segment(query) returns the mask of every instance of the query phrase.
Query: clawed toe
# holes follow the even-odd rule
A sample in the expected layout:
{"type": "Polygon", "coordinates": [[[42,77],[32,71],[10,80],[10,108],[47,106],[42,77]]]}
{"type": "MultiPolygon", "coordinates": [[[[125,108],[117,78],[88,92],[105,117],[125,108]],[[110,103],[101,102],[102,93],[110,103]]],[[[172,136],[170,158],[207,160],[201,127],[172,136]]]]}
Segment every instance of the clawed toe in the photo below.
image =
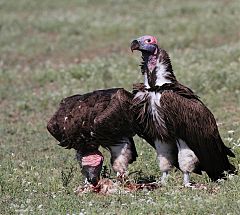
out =
{"type": "Polygon", "coordinates": [[[118,179],[121,183],[122,182],[126,181],[128,177],[126,173],[121,173],[117,172],[117,181],[118,179]]]}
{"type": "Polygon", "coordinates": [[[185,182],[184,187],[189,188],[193,188],[195,186],[194,183],[190,182],[187,183],[186,184],[185,182]]]}
{"type": "Polygon", "coordinates": [[[184,187],[193,189],[194,190],[207,190],[207,185],[199,183],[190,182],[185,184],[184,183],[184,187]]]}

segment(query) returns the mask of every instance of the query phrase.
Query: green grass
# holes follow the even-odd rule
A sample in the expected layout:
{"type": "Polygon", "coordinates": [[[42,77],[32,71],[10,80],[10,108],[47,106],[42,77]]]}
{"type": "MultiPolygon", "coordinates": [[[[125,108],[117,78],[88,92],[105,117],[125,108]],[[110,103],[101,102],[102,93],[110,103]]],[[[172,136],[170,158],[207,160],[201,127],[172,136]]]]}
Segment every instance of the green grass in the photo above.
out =
{"type": "MultiPolygon", "coordinates": [[[[130,40],[145,34],[156,35],[159,39],[161,46],[169,52],[176,75],[180,82],[192,88],[210,108],[216,117],[221,135],[225,143],[232,148],[236,155],[232,162],[240,169],[240,75],[239,71],[240,59],[239,1],[193,1],[187,0],[135,1],[91,1],[65,0],[39,1],[23,0],[19,1],[7,0],[0,0],[0,153],[0,214],[80,214],[159,214],[240,214],[240,180],[239,176],[219,184],[210,182],[205,174],[202,178],[193,174],[193,180],[208,184],[208,190],[191,190],[181,188],[182,178],[180,171],[173,171],[167,186],[151,192],[143,191],[130,194],[117,194],[110,196],[101,196],[93,194],[87,194],[79,197],[74,194],[73,190],[82,183],[82,177],[72,150],[65,150],[57,145],[56,141],[49,135],[46,129],[47,121],[56,109],[61,98],[77,93],[83,93],[98,89],[112,87],[122,87],[131,90],[132,84],[142,80],[138,66],[140,58],[138,54],[131,54],[129,47],[130,40]],[[61,172],[68,173],[73,165],[73,175],[67,187],[64,187],[61,172]]],[[[143,176],[153,175],[158,180],[160,175],[154,150],[139,138],[135,138],[139,155],[138,161],[130,166],[129,171],[141,170],[143,176]]],[[[105,165],[109,167],[109,154],[103,150],[106,158],[105,165]]],[[[139,176],[133,174],[131,180],[139,176]]]]}

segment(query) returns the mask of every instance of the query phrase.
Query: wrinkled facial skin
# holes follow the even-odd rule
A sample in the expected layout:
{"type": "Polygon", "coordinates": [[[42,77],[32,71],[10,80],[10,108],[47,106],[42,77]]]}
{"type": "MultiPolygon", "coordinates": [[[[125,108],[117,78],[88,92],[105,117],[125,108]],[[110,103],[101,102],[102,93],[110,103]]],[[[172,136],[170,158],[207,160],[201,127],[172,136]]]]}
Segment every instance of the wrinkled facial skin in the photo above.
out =
{"type": "Polygon", "coordinates": [[[157,40],[154,36],[146,35],[132,41],[131,44],[131,51],[138,50],[144,52],[149,52],[151,54],[156,54],[158,49],[157,40]]]}
{"type": "Polygon", "coordinates": [[[82,174],[86,177],[88,182],[92,184],[94,186],[96,186],[98,183],[100,179],[100,175],[102,167],[102,162],[100,165],[92,167],[93,166],[83,166],[82,169],[82,174]]]}
{"type": "Polygon", "coordinates": [[[100,151],[96,150],[94,150],[94,151],[86,153],[83,154],[85,155],[78,154],[80,155],[79,159],[80,163],[80,165],[82,168],[82,173],[86,178],[88,182],[95,186],[97,185],[99,180],[100,180],[100,175],[104,158],[100,151]]]}

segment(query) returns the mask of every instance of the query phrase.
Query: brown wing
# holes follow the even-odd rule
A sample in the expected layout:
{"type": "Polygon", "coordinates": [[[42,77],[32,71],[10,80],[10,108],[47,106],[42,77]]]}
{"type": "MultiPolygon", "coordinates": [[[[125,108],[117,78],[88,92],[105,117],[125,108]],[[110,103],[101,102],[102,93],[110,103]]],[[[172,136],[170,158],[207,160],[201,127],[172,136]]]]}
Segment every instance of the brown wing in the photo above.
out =
{"type": "Polygon", "coordinates": [[[225,171],[234,171],[235,168],[230,164],[226,155],[233,156],[235,155],[226,147],[220,137],[214,116],[212,114],[202,102],[196,97],[189,95],[191,91],[180,94],[176,91],[164,91],[161,97],[160,102],[163,111],[165,116],[165,120],[168,128],[172,135],[185,141],[189,148],[194,151],[200,162],[202,170],[206,171],[209,176],[212,180],[216,180],[222,177],[222,173],[225,171]]]}
{"type": "Polygon", "coordinates": [[[112,95],[108,105],[107,106],[100,114],[98,114],[94,120],[94,127],[95,133],[99,138],[110,139],[117,139],[123,137],[132,137],[134,134],[133,130],[132,125],[133,118],[131,113],[130,112],[131,103],[133,95],[123,89],[120,89],[113,94],[112,95]]]}
{"type": "Polygon", "coordinates": [[[50,133],[59,141],[61,146],[78,149],[80,146],[85,147],[89,144],[110,144],[109,141],[113,143],[118,138],[123,136],[128,137],[132,137],[134,134],[131,128],[131,118],[127,114],[127,109],[129,106],[131,99],[131,94],[123,89],[115,88],[116,89],[99,90],[88,94],[71,96],[63,100],[60,104],[59,108],[48,123],[47,127],[50,133]]]}

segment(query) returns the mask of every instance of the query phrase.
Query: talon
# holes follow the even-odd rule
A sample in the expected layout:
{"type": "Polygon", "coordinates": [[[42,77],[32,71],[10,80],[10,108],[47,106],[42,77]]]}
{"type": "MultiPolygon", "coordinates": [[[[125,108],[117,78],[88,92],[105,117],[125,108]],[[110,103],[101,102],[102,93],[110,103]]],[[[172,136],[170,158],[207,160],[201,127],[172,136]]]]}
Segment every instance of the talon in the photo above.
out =
{"type": "Polygon", "coordinates": [[[189,188],[194,188],[195,187],[191,182],[187,182],[189,183],[184,184],[184,187],[189,188]]]}
{"type": "Polygon", "coordinates": [[[127,178],[127,177],[126,173],[123,173],[117,172],[117,179],[122,182],[126,180],[127,178]]]}
{"type": "Polygon", "coordinates": [[[187,188],[192,188],[194,190],[207,190],[207,186],[205,184],[195,183],[190,183],[183,185],[187,188]]]}

